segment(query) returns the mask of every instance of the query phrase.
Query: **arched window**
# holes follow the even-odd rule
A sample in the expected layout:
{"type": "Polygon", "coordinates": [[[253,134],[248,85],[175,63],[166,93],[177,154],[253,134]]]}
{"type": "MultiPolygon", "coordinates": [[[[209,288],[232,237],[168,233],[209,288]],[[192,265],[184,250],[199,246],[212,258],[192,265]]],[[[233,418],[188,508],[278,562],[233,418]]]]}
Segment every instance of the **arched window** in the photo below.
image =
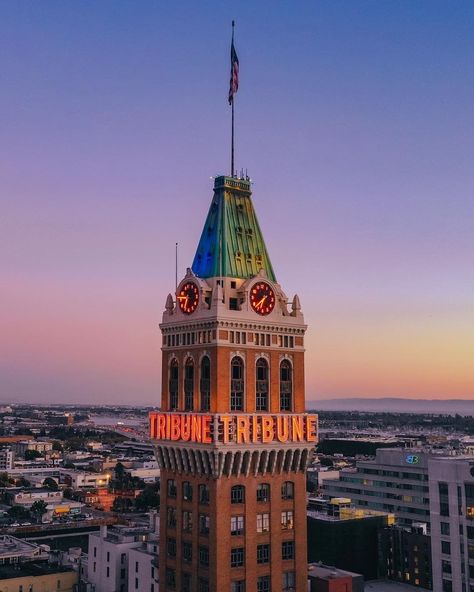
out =
{"type": "Polygon", "coordinates": [[[184,390],[185,398],[185,411],[193,411],[194,389],[194,363],[192,359],[188,358],[185,364],[184,390]]]}
{"type": "Polygon", "coordinates": [[[280,365],[280,411],[292,411],[292,368],[290,362],[287,360],[283,360],[280,365]]]}
{"type": "Polygon", "coordinates": [[[233,357],[231,364],[231,411],[244,411],[244,365],[243,360],[239,357],[233,357]]]}
{"type": "Polygon", "coordinates": [[[201,362],[200,392],[200,407],[201,411],[205,412],[210,410],[210,361],[209,357],[205,356],[201,362]]]}
{"type": "Polygon", "coordinates": [[[257,487],[256,494],[256,498],[257,502],[269,502],[270,500],[270,484],[266,483],[260,483],[257,487]]]}
{"type": "Polygon", "coordinates": [[[269,387],[269,369],[267,360],[263,358],[258,358],[256,365],[256,411],[268,411],[269,387]]]}
{"type": "Polygon", "coordinates": [[[242,485],[236,485],[231,488],[231,502],[232,504],[237,503],[244,503],[245,501],[245,487],[242,485]]]}
{"type": "Polygon", "coordinates": [[[178,394],[179,380],[178,382],[179,374],[179,370],[178,361],[175,359],[173,359],[170,364],[169,377],[169,390],[170,410],[176,410],[178,407],[178,394]]]}

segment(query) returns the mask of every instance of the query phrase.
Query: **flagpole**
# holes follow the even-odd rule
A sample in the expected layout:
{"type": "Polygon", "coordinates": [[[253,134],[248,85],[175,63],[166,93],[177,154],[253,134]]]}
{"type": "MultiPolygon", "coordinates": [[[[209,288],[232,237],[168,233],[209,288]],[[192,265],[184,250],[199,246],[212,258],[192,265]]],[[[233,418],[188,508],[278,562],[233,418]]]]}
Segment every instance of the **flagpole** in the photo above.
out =
{"type": "MultiPolygon", "coordinates": [[[[232,112],[231,119],[231,177],[235,176],[234,175],[234,96],[232,96],[232,101],[231,108],[232,112]]],[[[232,20],[232,44],[233,46],[234,36],[234,32],[235,22],[236,21],[232,20]]]]}

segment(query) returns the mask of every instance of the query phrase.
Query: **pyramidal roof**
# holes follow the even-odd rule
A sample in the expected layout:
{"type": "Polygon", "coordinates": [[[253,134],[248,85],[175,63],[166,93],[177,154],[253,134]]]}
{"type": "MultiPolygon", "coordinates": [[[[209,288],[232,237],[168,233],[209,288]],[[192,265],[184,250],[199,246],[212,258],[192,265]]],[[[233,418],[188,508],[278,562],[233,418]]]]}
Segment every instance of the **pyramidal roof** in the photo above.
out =
{"type": "Polygon", "coordinates": [[[196,276],[203,278],[218,277],[227,277],[247,279],[257,275],[262,268],[270,280],[276,281],[273,269],[251,199],[250,180],[221,176],[215,178],[214,195],[192,265],[192,269],[196,276]]]}

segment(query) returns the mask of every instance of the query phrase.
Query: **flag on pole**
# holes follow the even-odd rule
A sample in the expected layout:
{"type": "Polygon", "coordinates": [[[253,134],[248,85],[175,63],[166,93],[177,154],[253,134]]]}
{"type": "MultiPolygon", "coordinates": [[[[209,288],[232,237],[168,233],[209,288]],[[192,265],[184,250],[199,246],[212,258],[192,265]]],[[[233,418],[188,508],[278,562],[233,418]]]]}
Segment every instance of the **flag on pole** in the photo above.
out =
{"type": "Polygon", "coordinates": [[[231,68],[230,85],[228,99],[230,105],[233,103],[234,97],[238,90],[239,82],[239,61],[235,49],[233,40],[232,38],[231,51],[231,68]]]}

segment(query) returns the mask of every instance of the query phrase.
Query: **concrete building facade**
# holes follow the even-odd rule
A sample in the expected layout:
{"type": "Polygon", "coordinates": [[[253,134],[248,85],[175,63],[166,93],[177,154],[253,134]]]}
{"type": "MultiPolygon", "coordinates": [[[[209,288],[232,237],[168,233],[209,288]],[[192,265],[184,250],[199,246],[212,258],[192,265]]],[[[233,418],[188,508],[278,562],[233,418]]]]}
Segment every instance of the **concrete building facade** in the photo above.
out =
{"type": "Polygon", "coordinates": [[[429,475],[433,585],[434,592],[474,592],[474,456],[467,457],[454,457],[432,458],[429,462],[429,475]]]}

